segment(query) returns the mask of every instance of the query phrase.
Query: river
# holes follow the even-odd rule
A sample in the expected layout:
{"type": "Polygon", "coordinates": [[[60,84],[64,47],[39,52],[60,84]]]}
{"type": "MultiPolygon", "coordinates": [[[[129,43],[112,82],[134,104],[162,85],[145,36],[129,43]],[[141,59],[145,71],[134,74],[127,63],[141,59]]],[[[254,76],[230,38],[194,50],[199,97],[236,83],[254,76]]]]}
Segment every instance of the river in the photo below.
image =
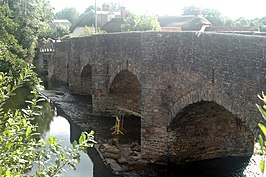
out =
{"type": "MultiPolygon", "coordinates": [[[[52,136],[56,138],[61,140],[61,144],[64,146],[71,148],[72,146],[71,142],[70,141],[70,134],[71,136],[70,126],[69,122],[63,117],[59,116],[55,116],[52,121],[50,125],[50,129],[45,135],[45,139],[49,138],[48,137],[48,136],[52,136]]],[[[70,168],[66,168],[66,172],[65,170],[62,175],[64,176],[75,177],[93,177],[93,164],[91,160],[88,155],[83,152],[80,152],[81,157],[81,161],[75,166],[77,167],[76,171],[75,171],[70,168]]],[[[76,130],[71,130],[74,131],[76,130]]]]}

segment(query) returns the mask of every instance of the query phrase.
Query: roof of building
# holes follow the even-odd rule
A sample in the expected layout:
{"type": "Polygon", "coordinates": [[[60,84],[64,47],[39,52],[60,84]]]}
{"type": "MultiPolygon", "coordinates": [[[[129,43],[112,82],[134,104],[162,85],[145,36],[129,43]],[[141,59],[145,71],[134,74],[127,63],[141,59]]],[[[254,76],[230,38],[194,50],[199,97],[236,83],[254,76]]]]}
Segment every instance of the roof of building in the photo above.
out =
{"type": "Polygon", "coordinates": [[[55,28],[60,25],[67,26],[68,28],[72,25],[71,22],[70,22],[66,19],[55,19],[57,20],[53,20],[50,24],[50,27],[53,28],[55,28]]]}
{"type": "MultiPolygon", "coordinates": [[[[83,13],[79,16],[79,17],[73,24],[70,28],[70,31],[73,32],[76,27],[93,26],[95,25],[95,12],[94,10],[90,10],[90,11],[83,13]]],[[[114,15],[114,17],[120,16],[121,14],[120,12],[108,11],[96,11],[97,15],[101,15],[105,16],[106,14],[105,20],[108,21],[108,15],[114,15]]],[[[97,23],[99,27],[100,26],[105,25],[105,22],[100,23],[99,18],[98,18],[97,23]]],[[[116,23],[120,21],[118,20],[114,22],[116,23]]],[[[113,23],[112,21],[111,25],[113,23]]]]}
{"type": "Polygon", "coordinates": [[[95,18],[94,11],[91,10],[85,13],[82,13],[78,18],[72,25],[70,28],[70,31],[73,32],[76,27],[92,26],[95,24],[95,18]]]}
{"type": "Polygon", "coordinates": [[[110,19],[112,20],[108,22],[104,25],[103,25],[102,29],[108,33],[119,32],[123,31],[121,29],[121,27],[124,21],[122,18],[112,18],[114,19],[110,19]]]}
{"type": "Polygon", "coordinates": [[[167,16],[159,17],[158,20],[160,24],[161,27],[181,27],[183,31],[184,30],[200,30],[203,25],[207,25],[211,26],[211,23],[205,18],[201,16],[188,15],[184,15],[182,16],[167,16]]]}

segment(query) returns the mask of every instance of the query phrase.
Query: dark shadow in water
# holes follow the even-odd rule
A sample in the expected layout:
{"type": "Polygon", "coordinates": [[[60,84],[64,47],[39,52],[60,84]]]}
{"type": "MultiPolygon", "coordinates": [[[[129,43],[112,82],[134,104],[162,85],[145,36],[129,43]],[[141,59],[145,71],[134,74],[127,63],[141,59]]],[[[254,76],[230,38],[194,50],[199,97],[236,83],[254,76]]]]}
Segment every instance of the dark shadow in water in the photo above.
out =
{"type": "MultiPolygon", "coordinates": [[[[248,164],[250,157],[242,156],[244,157],[226,157],[214,159],[206,160],[199,161],[180,165],[172,164],[170,163],[166,165],[151,165],[146,167],[146,169],[137,171],[134,172],[138,175],[136,176],[147,177],[241,177],[243,176],[243,172],[245,168],[248,164]]],[[[133,176],[132,174],[128,173],[129,174],[125,174],[122,176],[129,177],[133,176]]]]}
{"type": "MultiPolygon", "coordinates": [[[[109,169],[106,167],[98,153],[98,152],[95,147],[91,148],[88,148],[87,152],[90,158],[93,163],[93,177],[114,177],[113,172],[112,174],[111,169],[109,169]]],[[[75,124],[70,121],[69,120],[70,126],[70,142],[72,143],[76,140],[77,142],[81,134],[82,130],[79,126],[75,124]]]]}

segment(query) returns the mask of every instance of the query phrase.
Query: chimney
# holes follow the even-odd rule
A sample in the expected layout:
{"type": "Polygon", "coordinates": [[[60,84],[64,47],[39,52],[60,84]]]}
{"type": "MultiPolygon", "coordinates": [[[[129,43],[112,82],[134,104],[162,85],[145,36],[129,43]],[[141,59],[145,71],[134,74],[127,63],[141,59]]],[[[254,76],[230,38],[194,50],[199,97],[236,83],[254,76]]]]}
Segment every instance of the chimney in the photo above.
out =
{"type": "Polygon", "coordinates": [[[106,3],[103,3],[102,7],[102,11],[110,11],[110,5],[106,3]]]}
{"type": "Polygon", "coordinates": [[[125,18],[126,16],[126,12],[125,7],[120,6],[122,7],[120,7],[121,18],[125,18]]]}

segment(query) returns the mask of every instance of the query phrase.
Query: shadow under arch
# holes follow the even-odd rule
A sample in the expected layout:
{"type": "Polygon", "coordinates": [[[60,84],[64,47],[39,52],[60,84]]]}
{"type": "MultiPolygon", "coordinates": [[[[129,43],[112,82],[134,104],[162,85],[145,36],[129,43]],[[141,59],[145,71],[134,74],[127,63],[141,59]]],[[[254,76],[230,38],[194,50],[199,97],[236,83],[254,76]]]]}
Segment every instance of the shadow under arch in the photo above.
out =
{"type": "Polygon", "coordinates": [[[110,86],[108,94],[111,103],[110,107],[115,108],[116,105],[120,108],[115,110],[115,115],[120,118],[123,129],[124,136],[120,137],[119,140],[122,143],[130,144],[134,142],[140,144],[141,138],[141,117],[140,117],[134,113],[141,113],[140,105],[141,95],[141,85],[136,75],[131,72],[127,70],[121,70],[114,78],[110,86]]]}
{"type": "Polygon", "coordinates": [[[81,93],[84,94],[89,94],[87,95],[91,94],[92,77],[92,66],[89,64],[87,64],[82,70],[80,76],[80,81],[81,93]]]}
{"type": "Polygon", "coordinates": [[[249,114],[246,113],[248,112],[244,105],[238,106],[239,105],[235,103],[235,101],[225,94],[220,94],[223,93],[216,89],[210,88],[206,89],[202,89],[200,92],[199,90],[193,91],[185,95],[178,100],[170,109],[170,116],[172,120],[182,109],[191,104],[199,102],[204,101],[214,102],[223,107],[230,112],[236,117],[242,121],[245,125],[247,127],[252,131],[253,135],[257,135],[257,130],[255,129],[246,121],[248,119],[244,116],[249,114]]]}
{"type": "Polygon", "coordinates": [[[254,147],[254,137],[252,131],[245,126],[243,122],[222,106],[212,101],[198,101],[200,102],[193,103],[186,106],[178,112],[169,125],[170,134],[169,149],[170,160],[179,163],[188,162],[225,157],[239,156],[240,157],[246,156],[251,157],[254,147]]]}
{"type": "Polygon", "coordinates": [[[125,70],[131,72],[135,77],[136,75],[136,77],[140,84],[141,85],[140,73],[138,72],[136,68],[133,68],[133,66],[137,66],[135,65],[137,64],[132,61],[126,60],[124,61],[116,66],[116,67],[112,73],[109,79],[108,86],[108,90],[110,90],[111,85],[113,82],[115,78],[121,71],[125,70]]]}
{"type": "Polygon", "coordinates": [[[141,85],[136,75],[135,75],[131,72],[127,70],[122,70],[115,76],[111,84],[110,85],[109,91],[109,95],[112,99],[114,105],[122,107],[138,113],[140,113],[140,109],[141,89],[141,85]]]}

